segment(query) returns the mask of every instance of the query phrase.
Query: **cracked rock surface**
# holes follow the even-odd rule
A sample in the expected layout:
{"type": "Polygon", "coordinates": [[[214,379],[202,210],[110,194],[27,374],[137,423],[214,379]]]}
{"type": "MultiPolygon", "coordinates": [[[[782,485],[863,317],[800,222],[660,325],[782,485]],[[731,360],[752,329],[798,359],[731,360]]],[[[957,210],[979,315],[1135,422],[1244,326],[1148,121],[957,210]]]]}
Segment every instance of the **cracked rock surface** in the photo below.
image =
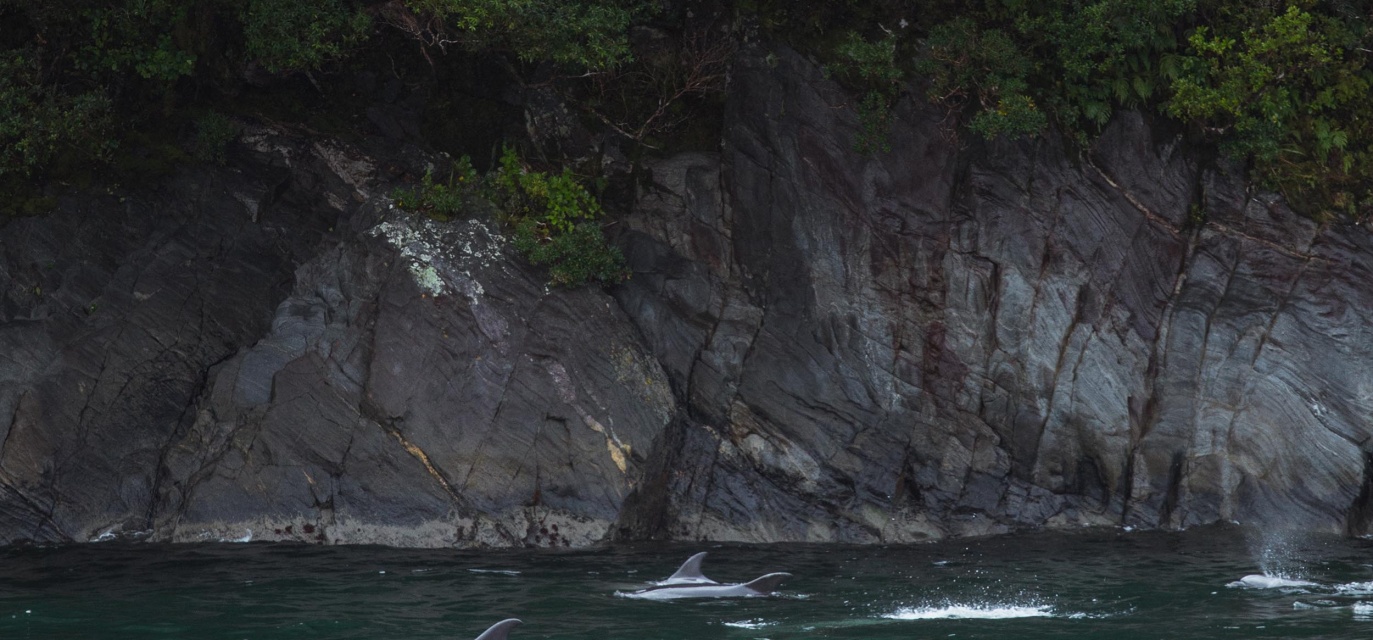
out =
{"type": "Polygon", "coordinates": [[[143,197],[68,201],[53,217],[9,221],[0,251],[5,287],[0,346],[0,541],[81,541],[128,537],[178,541],[265,540],[434,546],[581,546],[604,538],[638,476],[645,455],[676,409],[666,377],[609,295],[589,289],[549,291],[538,274],[510,259],[503,240],[481,217],[446,225],[389,209],[377,166],[359,152],[279,131],[259,130],[244,136],[243,171],[194,171],[143,197]]]}
{"type": "Polygon", "coordinates": [[[228,167],[191,167],[160,183],[109,195],[68,195],[53,215],[0,222],[0,541],[279,540],[424,546],[583,546],[611,539],[899,542],[1045,526],[1188,527],[1222,520],[1367,535],[1373,525],[1373,237],[1364,226],[1309,221],[1137,115],[1124,114],[1084,153],[1045,139],[985,143],[952,134],[942,113],[907,98],[896,108],[889,154],[855,154],[853,99],[799,54],[747,52],[734,67],[720,152],[679,154],[652,162],[631,214],[614,226],[636,275],[611,291],[547,289],[540,273],[515,259],[487,213],[445,224],[391,210],[386,195],[400,174],[423,175],[425,155],[398,145],[362,148],[273,128],[249,129],[228,167]]]}
{"type": "Polygon", "coordinates": [[[891,542],[1006,531],[1017,527],[1099,525],[1172,528],[1227,521],[1360,534],[1369,532],[1373,486],[1373,321],[1373,236],[1359,224],[1319,224],[1293,213],[1279,198],[1256,192],[1133,114],[1120,117],[1093,148],[1080,155],[1048,139],[989,143],[961,138],[944,128],[946,114],[906,99],[895,113],[890,152],[865,157],[852,151],[857,125],[850,97],[801,56],[783,50],[746,56],[734,69],[721,154],[684,154],[657,163],[624,237],[636,275],[616,295],[662,363],[691,418],[673,424],[636,500],[643,508],[622,523],[625,537],[891,542]]]}

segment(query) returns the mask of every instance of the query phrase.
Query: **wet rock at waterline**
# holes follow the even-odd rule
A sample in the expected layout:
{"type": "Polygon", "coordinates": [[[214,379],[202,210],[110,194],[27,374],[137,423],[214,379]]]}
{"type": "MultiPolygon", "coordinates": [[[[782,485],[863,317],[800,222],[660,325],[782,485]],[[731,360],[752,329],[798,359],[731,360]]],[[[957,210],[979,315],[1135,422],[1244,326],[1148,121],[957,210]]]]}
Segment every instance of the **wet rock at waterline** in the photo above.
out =
{"type": "Polygon", "coordinates": [[[290,540],[432,546],[586,545],[610,538],[895,542],[1041,526],[1179,527],[1229,520],[1364,534],[1373,518],[1371,331],[1373,240],[1363,227],[1309,222],[1137,116],[1123,116],[1083,155],[1048,140],[985,143],[949,132],[944,115],[906,98],[895,113],[890,152],[867,157],[851,151],[857,124],[850,97],[795,53],[746,54],[733,71],[721,152],[660,158],[616,236],[637,273],[610,292],[547,289],[540,274],[514,258],[487,213],[445,224],[389,210],[387,195],[399,173],[423,174],[423,158],[413,151],[361,150],[275,131],[250,130],[229,168],[190,168],[174,178],[116,196],[67,196],[52,216],[5,221],[0,246],[0,542],[145,537],[164,540],[290,540]]]}

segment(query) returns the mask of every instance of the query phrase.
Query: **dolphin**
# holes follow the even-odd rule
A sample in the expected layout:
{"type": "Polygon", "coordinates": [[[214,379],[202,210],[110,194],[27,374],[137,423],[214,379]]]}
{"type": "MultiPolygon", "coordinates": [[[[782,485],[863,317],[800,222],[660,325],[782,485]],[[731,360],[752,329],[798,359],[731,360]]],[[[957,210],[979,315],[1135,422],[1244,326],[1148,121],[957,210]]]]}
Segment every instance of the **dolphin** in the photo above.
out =
{"type": "Polygon", "coordinates": [[[493,625],[476,638],[475,640],[507,640],[508,635],[513,628],[522,624],[521,620],[512,618],[503,620],[493,625]]]}
{"type": "Polygon", "coordinates": [[[643,589],[629,593],[617,592],[617,595],[628,598],[655,600],[669,600],[687,598],[759,597],[769,595],[776,591],[781,582],[790,577],[790,573],[776,572],[764,575],[746,583],[734,584],[724,584],[713,582],[684,582],[652,585],[643,589]]]}
{"type": "Polygon", "coordinates": [[[690,584],[719,584],[718,582],[703,575],[701,565],[708,552],[700,552],[693,555],[685,561],[677,571],[668,578],[651,584],[659,586],[690,584]]]}
{"type": "Polygon", "coordinates": [[[1259,589],[1286,588],[1297,588],[1319,586],[1315,582],[1297,579],[1291,579],[1278,576],[1251,574],[1243,577],[1239,580],[1229,583],[1225,586],[1259,589]]]}

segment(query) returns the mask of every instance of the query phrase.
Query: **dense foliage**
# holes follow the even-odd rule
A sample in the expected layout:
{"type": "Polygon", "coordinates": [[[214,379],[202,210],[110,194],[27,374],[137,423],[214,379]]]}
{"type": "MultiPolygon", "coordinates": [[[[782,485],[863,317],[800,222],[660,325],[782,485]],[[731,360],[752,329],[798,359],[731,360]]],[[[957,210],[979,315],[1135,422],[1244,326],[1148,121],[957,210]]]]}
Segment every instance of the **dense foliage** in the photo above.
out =
{"type": "Polygon", "coordinates": [[[553,285],[578,286],[593,282],[608,284],[622,281],[629,276],[622,253],[607,242],[600,225],[604,213],[601,205],[569,168],[553,173],[535,170],[520,158],[512,147],[506,146],[498,167],[483,177],[465,155],[455,163],[446,182],[435,182],[431,174],[426,174],[418,188],[400,190],[392,195],[397,206],[446,222],[470,210],[472,198],[479,198],[497,204],[502,219],[513,232],[513,246],[532,264],[546,267],[553,285]]]}
{"type": "Polygon", "coordinates": [[[1373,213],[1373,30],[1373,3],[1366,0],[1066,0],[1046,3],[1027,0],[984,0],[958,3],[935,0],[919,3],[850,2],[809,13],[828,16],[823,22],[805,18],[805,9],[791,9],[779,28],[797,32],[788,39],[824,59],[860,95],[858,148],[878,152],[894,96],[889,87],[918,79],[928,99],[947,108],[967,130],[984,137],[1039,135],[1054,130],[1081,144],[1089,143],[1121,109],[1140,109],[1187,126],[1199,140],[1215,143],[1226,156],[1247,164],[1262,185],[1284,192],[1293,206],[1317,217],[1342,214],[1366,217],[1373,213]],[[847,25],[847,32],[825,38],[835,25],[847,25]],[[852,19],[835,18],[834,12],[845,10],[852,19]]]}
{"type": "Polygon", "coordinates": [[[405,0],[415,17],[412,28],[415,34],[433,44],[454,43],[473,48],[510,50],[524,61],[550,60],[556,63],[586,69],[607,69],[627,61],[631,55],[626,33],[635,17],[649,14],[648,2],[604,0],[600,1],[530,0],[405,0]]]}
{"type": "MultiPolygon", "coordinates": [[[[372,55],[376,75],[429,84],[434,104],[451,104],[445,81],[482,82],[488,78],[464,71],[468,55],[499,61],[512,83],[555,88],[587,122],[608,126],[641,150],[673,147],[672,137],[719,132],[690,122],[716,118],[731,56],[754,35],[788,42],[822,61],[833,77],[851,89],[860,127],[853,145],[865,154],[885,151],[894,107],[912,92],[949,110],[951,129],[987,138],[1062,134],[1077,144],[1088,144],[1121,109],[1138,109],[1169,120],[1248,167],[1254,177],[1314,216],[1373,214],[1373,30],[1373,0],[891,0],[662,2],[649,0],[0,0],[0,185],[69,172],[72,166],[118,157],[120,145],[180,127],[183,154],[219,162],[232,126],[217,113],[237,111],[267,78],[305,78],[321,95],[331,91],[331,69],[372,55]]],[[[547,220],[544,226],[570,232],[580,223],[547,220]]],[[[485,158],[490,148],[447,148],[485,158]]]]}

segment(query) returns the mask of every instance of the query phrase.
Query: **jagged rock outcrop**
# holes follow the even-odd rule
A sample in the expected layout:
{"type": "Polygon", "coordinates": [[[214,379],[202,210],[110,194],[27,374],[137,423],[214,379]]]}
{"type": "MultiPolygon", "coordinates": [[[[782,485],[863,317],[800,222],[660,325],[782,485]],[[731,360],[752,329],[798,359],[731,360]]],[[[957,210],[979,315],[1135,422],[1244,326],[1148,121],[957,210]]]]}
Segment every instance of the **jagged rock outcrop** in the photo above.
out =
{"type": "Polygon", "coordinates": [[[354,149],[265,129],[247,134],[241,164],[258,172],[192,171],[146,199],[68,203],[52,217],[13,221],[7,226],[3,265],[7,273],[0,376],[0,540],[98,540],[123,535],[176,541],[270,539],[410,545],[582,546],[602,539],[639,473],[639,462],[673,415],[674,403],[662,371],[637,345],[634,329],[603,292],[548,290],[536,272],[518,265],[482,217],[445,225],[389,209],[387,166],[423,161],[413,156],[376,160],[354,149]]]}
{"type": "Polygon", "coordinates": [[[681,155],[653,167],[658,187],[644,193],[627,239],[637,276],[616,294],[665,368],[694,421],[680,423],[643,492],[652,512],[623,522],[623,535],[750,540],[897,541],[1002,531],[1021,526],[1113,525],[1174,528],[1229,520],[1319,530],[1367,532],[1373,401],[1373,325],[1356,310],[1373,305],[1373,237],[1361,225],[1315,224],[1270,195],[1256,192],[1133,114],[1120,118],[1088,152],[1078,156],[1052,139],[984,144],[947,130],[945,114],[907,99],[897,110],[889,152],[870,157],[851,151],[856,124],[850,97],[794,52],[747,56],[734,70],[722,155],[681,155]]]}
{"type": "Polygon", "coordinates": [[[479,205],[470,219],[443,224],[389,209],[387,193],[400,174],[421,175],[426,157],[393,144],[361,149],[276,129],[254,128],[240,141],[230,168],[191,168],[154,187],[64,198],[54,215],[3,222],[0,247],[0,540],[82,541],[124,536],[165,540],[265,539],[433,546],[585,545],[612,538],[896,542],[1042,526],[1182,527],[1228,520],[1363,534],[1373,525],[1373,322],[1373,235],[1359,225],[1311,222],[1138,116],[1122,116],[1092,149],[1080,154],[1051,139],[985,143],[952,133],[944,114],[908,98],[897,107],[888,154],[855,154],[852,98],[797,53],[746,51],[733,71],[721,153],[687,153],[652,162],[632,213],[615,227],[636,275],[610,292],[553,290],[514,257],[479,205]]]}

